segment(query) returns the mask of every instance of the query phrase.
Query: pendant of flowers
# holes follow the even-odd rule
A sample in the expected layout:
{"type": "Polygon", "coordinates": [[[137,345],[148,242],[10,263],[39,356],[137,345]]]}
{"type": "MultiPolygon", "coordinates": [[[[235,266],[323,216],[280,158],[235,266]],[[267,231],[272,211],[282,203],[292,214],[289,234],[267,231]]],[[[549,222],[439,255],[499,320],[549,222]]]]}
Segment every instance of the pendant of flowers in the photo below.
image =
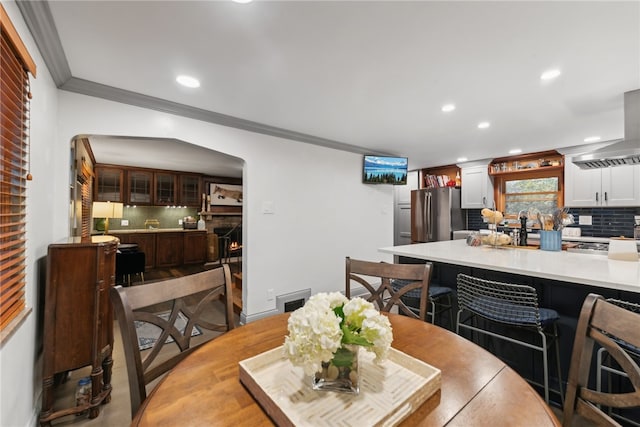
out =
{"type": "Polygon", "coordinates": [[[354,345],[375,353],[374,363],[380,363],[385,360],[393,339],[392,329],[388,318],[380,313],[373,304],[361,298],[348,299],[338,291],[330,293],[319,293],[310,297],[303,307],[291,313],[288,323],[289,335],[285,337],[284,354],[294,365],[302,367],[306,375],[313,376],[328,369],[344,371],[346,366],[347,373],[353,376],[348,367],[357,367],[357,353],[350,350],[354,345]]]}

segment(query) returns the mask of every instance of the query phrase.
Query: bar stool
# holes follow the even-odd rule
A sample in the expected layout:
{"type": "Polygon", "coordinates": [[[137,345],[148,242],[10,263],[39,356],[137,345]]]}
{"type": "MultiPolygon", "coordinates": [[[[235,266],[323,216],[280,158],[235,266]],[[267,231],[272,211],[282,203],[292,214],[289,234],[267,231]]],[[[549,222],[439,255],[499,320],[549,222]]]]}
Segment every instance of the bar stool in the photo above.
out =
{"type": "MultiPolygon", "coordinates": [[[[429,287],[428,301],[430,309],[427,313],[430,318],[432,324],[435,324],[436,315],[449,311],[450,328],[453,330],[454,326],[453,307],[453,289],[449,287],[439,285],[435,283],[431,283],[429,287]]],[[[421,292],[418,288],[407,292],[401,299],[413,312],[418,313],[421,292]]],[[[404,280],[393,280],[391,284],[392,288],[397,291],[411,282],[404,280]]]]}
{"type": "MultiPolygon", "coordinates": [[[[555,310],[538,307],[538,299],[536,289],[530,286],[505,283],[482,279],[460,273],[457,278],[458,307],[456,333],[460,335],[460,329],[465,329],[493,337],[532,349],[541,352],[543,356],[543,376],[545,401],[549,404],[549,390],[548,353],[549,346],[554,345],[555,349],[559,389],[552,391],[559,393],[563,403],[564,397],[561,372],[557,325],[559,317],[555,310]],[[540,343],[526,341],[499,333],[490,328],[490,324],[499,325],[508,329],[528,330],[540,337],[540,343]],[[474,321],[479,317],[484,320],[481,327],[474,321]]],[[[527,380],[533,384],[540,385],[531,380],[527,380]]]]}
{"type": "Polygon", "coordinates": [[[144,284],[144,275],[146,260],[144,252],[138,250],[138,244],[119,244],[116,254],[116,280],[122,280],[118,283],[125,283],[125,277],[127,286],[131,286],[131,274],[139,274],[141,278],[142,284],[144,284]]]}

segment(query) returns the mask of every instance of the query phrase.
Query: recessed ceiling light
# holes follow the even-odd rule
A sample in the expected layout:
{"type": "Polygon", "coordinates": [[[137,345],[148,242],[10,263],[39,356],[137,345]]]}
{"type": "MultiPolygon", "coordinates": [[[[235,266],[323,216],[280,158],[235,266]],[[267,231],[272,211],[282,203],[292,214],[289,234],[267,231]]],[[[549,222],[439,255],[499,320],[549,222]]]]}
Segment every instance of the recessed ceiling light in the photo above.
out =
{"type": "Polygon", "coordinates": [[[476,126],[480,129],[485,129],[490,127],[490,123],[485,121],[486,122],[481,122],[476,126]]]}
{"type": "Polygon", "coordinates": [[[540,77],[541,80],[551,80],[556,78],[561,75],[561,71],[558,69],[551,69],[542,73],[540,77]]]}
{"type": "Polygon", "coordinates": [[[457,162],[464,162],[468,160],[469,159],[465,157],[461,157],[457,159],[457,162]]]}
{"type": "Polygon", "coordinates": [[[181,75],[176,78],[177,82],[185,87],[194,88],[200,87],[200,82],[196,78],[189,76],[185,75],[181,75]]]}
{"type": "Polygon", "coordinates": [[[584,142],[588,142],[587,143],[599,141],[602,138],[599,136],[591,136],[584,139],[584,142]]]}
{"type": "Polygon", "coordinates": [[[254,0],[232,0],[233,2],[241,4],[246,4],[251,2],[254,0]]]}
{"type": "Polygon", "coordinates": [[[447,104],[443,106],[442,106],[441,110],[444,112],[450,112],[454,110],[456,108],[454,104],[447,104]]]}
{"type": "Polygon", "coordinates": [[[522,150],[520,149],[513,149],[509,151],[509,154],[518,154],[522,152],[522,150]]]}

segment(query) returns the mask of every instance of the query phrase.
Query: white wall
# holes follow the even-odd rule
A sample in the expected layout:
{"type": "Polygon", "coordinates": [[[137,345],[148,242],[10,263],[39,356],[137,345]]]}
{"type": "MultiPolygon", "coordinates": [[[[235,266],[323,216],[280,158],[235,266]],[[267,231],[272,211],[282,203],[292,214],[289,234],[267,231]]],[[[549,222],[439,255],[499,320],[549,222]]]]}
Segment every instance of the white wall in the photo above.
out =
{"type": "MultiPolygon", "coordinates": [[[[267,289],[273,289],[275,296],[307,288],[314,292],[344,289],[344,256],[381,260],[391,260],[389,256],[377,253],[377,247],[392,245],[393,223],[393,186],[362,185],[362,155],[354,154],[230,128],[72,93],[60,92],[59,142],[65,143],[78,134],[90,134],[174,138],[235,156],[244,160],[244,194],[243,255],[244,315],[251,319],[276,309],[275,300],[267,300],[267,289]],[[273,202],[274,214],[262,214],[262,207],[265,202],[273,202]]],[[[60,237],[65,237],[67,228],[66,205],[68,196],[62,185],[55,198],[56,208],[55,229],[60,237]]],[[[64,154],[55,153],[63,161],[64,154]]]]}
{"type": "Polygon", "coordinates": [[[68,236],[69,172],[69,142],[79,133],[93,134],[176,138],[245,159],[244,254],[245,314],[250,320],[275,310],[275,300],[267,301],[267,289],[273,289],[275,296],[310,287],[314,292],[344,289],[344,256],[391,261],[390,257],[377,252],[376,248],[392,244],[393,187],[389,186],[362,185],[361,180],[362,156],[224,127],[57,90],[14,2],[2,2],[37,65],[38,77],[32,80],[31,135],[33,181],[28,184],[27,273],[26,303],[33,311],[19,328],[0,348],[0,427],[36,426],[41,402],[41,336],[37,333],[41,325],[38,274],[38,262],[45,256],[48,245],[68,236]],[[265,201],[273,202],[275,213],[270,215],[260,213],[265,201]]]}
{"type": "MultiPolygon", "coordinates": [[[[64,143],[57,141],[57,90],[14,2],[1,2],[37,65],[37,78],[31,78],[31,90],[33,97],[31,104],[31,172],[34,180],[27,183],[27,231],[26,306],[33,310],[11,337],[0,348],[0,427],[18,427],[36,425],[42,386],[42,366],[40,358],[41,336],[37,332],[41,326],[42,319],[39,312],[38,260],[43,258],[46,254],[48,244],[53,241],[52,216],[63,216],[65,212],[55,212],[51,209],[55,195],[59,190],[56,186],[62,185],[62,175],[67,171],[68,149],[64,143]],[[67,151],[67,158],[60,164],[54,163],[54,153],[67,151]],[[53,179],[53,173],[59,178],[53,179]]],[[[61,209],[66,212],[66,205],[61,209]]]]}

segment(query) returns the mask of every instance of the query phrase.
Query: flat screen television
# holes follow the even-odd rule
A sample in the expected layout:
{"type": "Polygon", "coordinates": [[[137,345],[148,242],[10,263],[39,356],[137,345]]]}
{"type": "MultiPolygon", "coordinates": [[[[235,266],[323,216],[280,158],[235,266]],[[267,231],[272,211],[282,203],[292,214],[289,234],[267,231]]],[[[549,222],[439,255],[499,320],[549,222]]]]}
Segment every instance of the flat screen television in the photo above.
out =
{"type": "Polygon", "coordinates": [[[402,157],[364,155],[363,182],[369,184],[382,184],[403,185],[407,183],[408,158],[402,157]]]}

